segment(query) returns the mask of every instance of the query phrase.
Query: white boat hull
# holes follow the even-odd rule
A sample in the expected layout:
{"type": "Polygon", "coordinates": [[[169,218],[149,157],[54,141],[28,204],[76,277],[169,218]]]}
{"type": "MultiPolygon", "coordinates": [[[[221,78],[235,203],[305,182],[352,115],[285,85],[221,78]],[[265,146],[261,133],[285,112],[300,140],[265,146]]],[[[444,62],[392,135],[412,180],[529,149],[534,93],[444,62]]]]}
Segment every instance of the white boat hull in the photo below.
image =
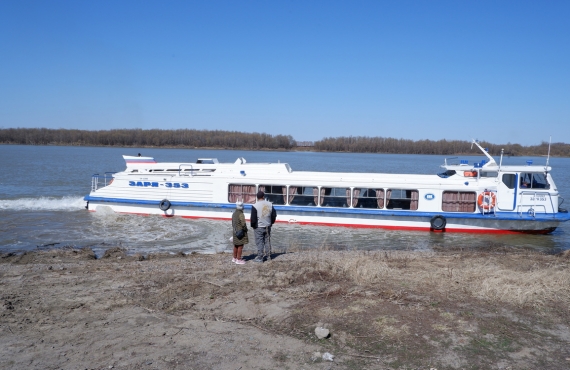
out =
{"type": "Polygon", "coordinates": [[[570,220],[569,213],[559,211],[560,196],[547,166],[500,166],[485,152],[490,161],[467,165],[463,160],[460,165],[444,164],[446,172],[438,175],[385,174],[373,173],[294,172],[288,164],[248,163],[241,157],[234,163],[220,163],[215,159],[200,159],[195,163],[158,163],[149,157],[125,157],[127,169],[121,173],[92,176],[92,192],[85,197],[88,211],[96,211],[103,206],[119,213],[176,217],[230,220],[237,200],[245,202],[244,212],[247,218],[257,190],[268,189],[277,214],[277,222],[315,225],[451,232],[538,233],[551,233],[562,222],[570,220]]]}

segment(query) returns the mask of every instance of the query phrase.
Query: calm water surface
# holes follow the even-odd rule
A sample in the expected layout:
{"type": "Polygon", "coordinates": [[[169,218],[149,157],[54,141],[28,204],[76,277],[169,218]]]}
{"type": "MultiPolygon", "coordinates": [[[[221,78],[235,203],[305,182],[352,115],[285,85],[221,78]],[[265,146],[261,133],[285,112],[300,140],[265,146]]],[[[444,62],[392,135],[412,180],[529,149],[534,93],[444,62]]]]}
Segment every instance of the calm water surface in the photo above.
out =
{"type": "MultiPolygon", "coordinates": [[[[0,252],[21,251],[52,247],[92,247],[99,255],[107,248],[120,245],[132,252],[148,253],[157,251],[214,253],[232,248],[228,240],[231,234],[229,221],[193,220],[152,216],[119,215],[112,213],[86,211],[83,197],[90,192],[91,174],[121,171],[126,167],[122,155],[135,155],[139,152],[146,156],[154,156],[158,161],[193,162],[200,157],[217,158],[222,162],[233,162],[239,157],[244,157],[249,162],[287,162],[294,170],[433,174],[440,172],[445,156],[437,156],[295,152],[286,152],[129,148],[112,148],[0,145],[2,168],[0,175],[0,252]]],[[[551,252],[570,249],[570,223],[565,223],[550,235],[487,235],[393,231],[374,229],[339,228],[277,224],[274,228],[272,241],[275,250],[285,251],[300,248],[322,247],[336,249],[394,249],[429,250],[434,247],[461,247],[484,246],[494,243],[522,247],[531,247],[551,252]]],[[[552,174],[562,196],[570,199],[570,158],[551,158],[552,174]]],[[[503,164],[523,164],[530,158],[537,164],[545,163],[546,158],[517,157],[504,159],[503,164]]],[[[460,156],[472,162],[481,161],[482,156],[460,156]]],[[[254,245],[250,243],[245,250],[255,250],[254,245]]],[[[569,208],[568,202],[562,207],[569,208]]]]}

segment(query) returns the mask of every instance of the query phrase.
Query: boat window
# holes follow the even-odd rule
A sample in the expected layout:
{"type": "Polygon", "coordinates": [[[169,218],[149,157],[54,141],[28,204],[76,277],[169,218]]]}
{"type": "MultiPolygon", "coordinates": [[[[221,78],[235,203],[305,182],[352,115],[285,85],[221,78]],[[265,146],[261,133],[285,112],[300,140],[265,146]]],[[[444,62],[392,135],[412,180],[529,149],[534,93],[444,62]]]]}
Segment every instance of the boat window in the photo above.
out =
{"type": "Polygon", "coordinates": [[[491,177],[495,178],[498,177],[498,172],[494,171],[481,171],[480,174],[481,177],[491,177]]]}
{"type": "Polygon", "coordinates": [[[286,192],[287,188],[283,185],[259,185],[259,191],[263,191],[265,194],[265,198],[270,202],[276,205],[284,205],[286,198],[286,192]]]}
{"type": "Polygon", "coordinates": [[[417,190],[401,189],[388,189],[386,193],[386,208],[389,209],[417,210],[418,208],[419,193],[417,190]]]}
{"type": "Polygon", "coordinates": [[[444,191],[442,199],[442,211],[449,212],[475,212],[476,208],[476,192],[444,191]]]}
{"type": "Polygon", "coordinates": [[[249,184],[229,184],[228,195],[228,201],[233,204],[239,200],[244,203],[248,203],[253,204],[256,200],[256,186],[249,184]]]}
{"type": "Polygon", "coordinates": [[[351,188],[326,188],[322,187],[320,191],[320,205],[326,207],[349,207],[351,199],[351,188]]]}
{"type": "Polygon", "coordinates": [[[353,206],[356,208],[365,208],[380,209],[384,208],[384,189],[355,188],[353,191],[353,206]]]}
{"type": "Polygon", "coordinates": [[[514,189],[515,187],[516,175],[514,174],[503,174],[502,178],[502,182],[510,189],[514,189]]]}
{"type": "Polygon", "coordinates": [[[290,205],[309,206],[316,206],[318,199],[318,187],[310,187],[294,186],[290,186],[288,194],[288,202],[290,205]]]}
{"type": "Polygon", "coordinates": [[[520,184],[519,184],[521,188],[544,189],[549,189],[550,187],[547,181],[546,177],[544,173],[521,173],[520,176],[520,184]]]}
{"type": "Polygon", "coordinates": [[[443,178],[447,178],[456,174],[456,171],[454,170],[448,170],[444,172],[438,174],[439,177],[443,178]]]}

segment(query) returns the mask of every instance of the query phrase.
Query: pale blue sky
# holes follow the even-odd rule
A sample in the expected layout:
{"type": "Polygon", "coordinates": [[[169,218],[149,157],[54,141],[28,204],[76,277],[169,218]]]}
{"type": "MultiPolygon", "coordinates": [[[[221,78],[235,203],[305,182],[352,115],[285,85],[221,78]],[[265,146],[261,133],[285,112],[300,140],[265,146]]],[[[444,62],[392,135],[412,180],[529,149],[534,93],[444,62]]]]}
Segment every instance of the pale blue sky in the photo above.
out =
{"type": "Polygon", "coordinates": [[[570,143],[570,1],[121,1],[54,1],[0,0],[0,128],[19,127],[77,128],[90,130],[119,128],[210,129],[289,134],[299,141],[341,136],[379,136],[412,139],[480,139],[499,144],[510,142],[531,145],[550,140],[570,143]]]}

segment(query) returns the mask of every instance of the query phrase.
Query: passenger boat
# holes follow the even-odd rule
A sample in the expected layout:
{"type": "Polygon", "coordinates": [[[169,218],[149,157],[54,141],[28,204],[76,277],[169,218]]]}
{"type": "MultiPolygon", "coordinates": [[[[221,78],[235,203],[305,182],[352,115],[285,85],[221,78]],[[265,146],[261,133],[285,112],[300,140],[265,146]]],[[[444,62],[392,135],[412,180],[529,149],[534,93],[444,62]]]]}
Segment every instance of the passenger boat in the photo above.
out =
{"type": "Polygon", "coordinates": [[[366,173],[347,173],[294,171],[288,163],[249,163],[242,157],[231,163],[221,163],[216,159],[199,159],[194,163],[158,163],[151,157],[124,156],[127,168],[122,172],[93,175],[91,193],[85,197],[88,211],[96,211],[101,207],[109,207],[115,212],[147,215],[154,214],[170,217],[203,218],[230,220],[237,200],[245,202],[244,211],[247,219],[259,189],[277,210],[277,222],[320,225],[435,231],[444,232],[551,233],[560,223],[570,220],[568,212],[559,208],[563,201],[551,176],[547,158],[546,165],[502,165],[502,155],[499,164],[477,142],[473,142],[487,158],[479,162],[470,164],[463,160],[445,160],[442,173],[429,175],[366,173]]]}

